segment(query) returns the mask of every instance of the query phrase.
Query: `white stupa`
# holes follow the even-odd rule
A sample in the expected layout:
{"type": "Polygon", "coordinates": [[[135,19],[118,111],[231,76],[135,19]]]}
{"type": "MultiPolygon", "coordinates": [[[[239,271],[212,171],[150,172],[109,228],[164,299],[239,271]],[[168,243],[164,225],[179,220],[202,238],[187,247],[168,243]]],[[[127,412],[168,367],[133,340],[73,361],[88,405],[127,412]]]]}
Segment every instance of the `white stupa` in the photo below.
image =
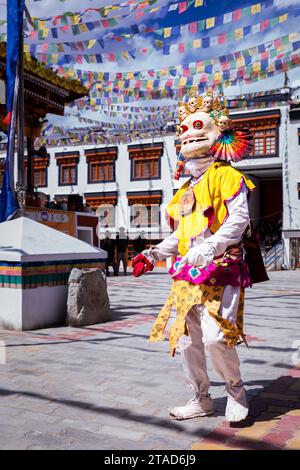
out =
{"type": "Polygon", "coordinates": [[[21,217],[0,224],[0,327],[9,329],[24,330],[33,329],[62,324],[65,320],[68,289],[68,278],[72,267],[86,268],[97,267],[103,268],[107,254],[104,250],[99,249],[73,237],[25,217],[21,217]]]}

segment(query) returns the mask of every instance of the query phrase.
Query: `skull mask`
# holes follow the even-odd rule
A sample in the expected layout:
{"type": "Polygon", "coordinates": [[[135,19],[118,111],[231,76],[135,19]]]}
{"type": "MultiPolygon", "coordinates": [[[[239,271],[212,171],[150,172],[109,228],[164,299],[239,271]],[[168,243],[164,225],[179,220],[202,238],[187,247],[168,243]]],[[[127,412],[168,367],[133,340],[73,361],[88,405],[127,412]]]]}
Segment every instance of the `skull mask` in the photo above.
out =
{"type": "Polygon", "coordinates": [[[191,97],[188,101],[188,108],[190,112],[190,113],[194,113],[197,109],[198,105],[198,102],[196,97],[191,97]]]}
{"type": "Polygon", "coordinates": [[[206,112],[210,112],[212,110],[213,106],[213,98],[210,96],[206,96],[203,101],[203,111],[206,112]]]}
{"type": "Polygon", "coordinates": [[[229,117],[224,115],[222,115],[218,120],[218,126],[221,132],[223,132],[229,129],[231,125],[231,121],[229,117]]]}
{"type": "Polygon", "coordinates": [[[178,116],[181,123],[186,117],[187,115],[186,109],[184,105],[185,104],[181,105],[180,105],[178,109],[178,116]]]}
{"type": "Polygon", "coordinates": [[[210,149],[220,132],[213,118],[211,118],[206,112],[198,111],[186,117],[182,122],[180,126],[181,132],[179,138],[181,142],[181,152],[185,159],[201,158],[207,155],[210,149]]]}

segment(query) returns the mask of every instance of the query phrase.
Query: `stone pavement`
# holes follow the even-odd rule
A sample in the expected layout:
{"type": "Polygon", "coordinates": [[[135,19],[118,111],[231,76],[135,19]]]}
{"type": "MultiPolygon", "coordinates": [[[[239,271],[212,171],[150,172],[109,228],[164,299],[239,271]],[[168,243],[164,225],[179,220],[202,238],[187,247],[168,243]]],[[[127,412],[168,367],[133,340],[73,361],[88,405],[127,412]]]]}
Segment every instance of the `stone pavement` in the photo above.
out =
{"type": "MultiPolygon", "coordinates": [[[[216,411],[213,416],[181,422],[169,420],[167,408],[187,401],[190,397],[183,380],[179,354],[174,358],[169,357],[168,342],[149,343],[148,338],[152,323],[167,295],[170,283],[169,276],[163,273],[150,273],[136,280],[130,276],[109,277],[108,284],[113,317],[113,322],[78,329],[63,327],[26,332],[0,331],[0,340],[6,344],[6,364],[0,365],[0,449],[147,449],[152,450],[165,449],[300,449],[300,271],[271,273],[271,281],[257,285],[247,291],[245,315],[245,329],[248,336],[249,350],[242,344],[239,348],[242,372],[250,399],[250,416],[244,428],[230,427],[224,420],[226,400],[224,385],[208,366],[212,382],[211,393],[215,401],[216,411]]],[[[4,345],[0,342],[0,361],[4,351],[4,345]]]]}

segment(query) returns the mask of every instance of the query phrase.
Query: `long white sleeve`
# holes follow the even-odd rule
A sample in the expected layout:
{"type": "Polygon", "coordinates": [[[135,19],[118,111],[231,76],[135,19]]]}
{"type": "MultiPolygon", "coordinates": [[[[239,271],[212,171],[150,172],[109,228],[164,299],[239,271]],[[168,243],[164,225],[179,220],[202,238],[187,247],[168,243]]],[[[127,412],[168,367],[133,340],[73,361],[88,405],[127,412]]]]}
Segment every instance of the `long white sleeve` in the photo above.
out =
{"type": "Polygon", "coordinates": [[[174,232],[169,236],[167,237],[161,242],[153,248],[151,252],[153,255],[156,261],[165,259],[168,257],[172,256],[176,256],[178,252],[178,241],[177,237],[176,232],[174,232]]]}
{"type": "Polygon", "coordinates": [[[244,183],[243,186],[239,194],[231,201],[227,202],[228,218],[215,234],[208,237],[204,241],[210,245],[211,245],[215,252],[215,256],[219,256],[223,254],[228,246],[239,243],[250,220],[248,206],[247,196],[248,190],[244,183]]]}

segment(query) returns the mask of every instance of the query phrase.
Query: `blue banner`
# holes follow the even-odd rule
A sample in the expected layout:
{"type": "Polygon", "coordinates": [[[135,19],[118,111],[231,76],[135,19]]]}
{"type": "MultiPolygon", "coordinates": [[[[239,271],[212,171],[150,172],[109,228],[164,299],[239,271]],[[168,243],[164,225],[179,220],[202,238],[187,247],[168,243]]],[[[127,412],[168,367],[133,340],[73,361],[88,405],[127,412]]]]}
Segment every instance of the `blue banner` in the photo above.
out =
{"type": "Polygon", "coordinates": [[[18,208],[18,204],[15,196],[14,187],[14,160],[15,144],[16,116],[19,81],[17,75],[17,69],[19,53],[20,37],[22,30],[24,7],[24,0],[9,0],[7,3],[7,40],[6,63],[6,97],[7,115],[4,121],[8,126],[8,137],[7,152],[3,182],[0,200],[0,222],[10,219],[16,212],[18,208]]]}

